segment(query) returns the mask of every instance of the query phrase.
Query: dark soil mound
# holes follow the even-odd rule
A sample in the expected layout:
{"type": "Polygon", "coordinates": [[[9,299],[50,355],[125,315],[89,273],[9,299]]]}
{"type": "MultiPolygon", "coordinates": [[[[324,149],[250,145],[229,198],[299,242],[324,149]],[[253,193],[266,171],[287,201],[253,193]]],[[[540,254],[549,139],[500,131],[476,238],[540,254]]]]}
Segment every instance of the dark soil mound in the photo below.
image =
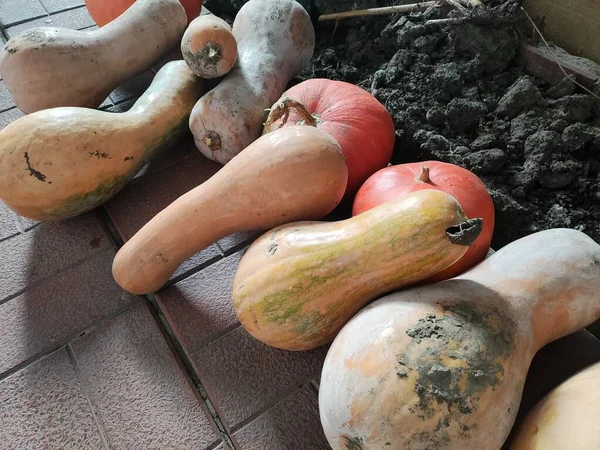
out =
{"type": "MultiPolygon", "coordinates": [[[[568,79],[555,87],[526,74],[517,57],[524,38],[518,23],[524,19],[516,2],[497,0],[494,8],[486,14],[479,14],[463,23],[444,25],[427,23],[440,17],[440,9],[407,15],[379,16],[341,21],[338,28],[319,26],[317,47],[312,65],[291,84],[308,78],[323,77],[355,83],[373,93],[388,109],[395,120],[397,139],[393,164],[433,159],[454,163],[472,170],[486,183],[495,202],[497,222],[492,246],[497,249],[514,240],[536,231],[556,227],[567,227],[581,230],[600,243],[600,115],[600,100],[580,90],[568,79]]],[[[314,15],[319,13],[314,0],[310,9],[314,15]]]]}

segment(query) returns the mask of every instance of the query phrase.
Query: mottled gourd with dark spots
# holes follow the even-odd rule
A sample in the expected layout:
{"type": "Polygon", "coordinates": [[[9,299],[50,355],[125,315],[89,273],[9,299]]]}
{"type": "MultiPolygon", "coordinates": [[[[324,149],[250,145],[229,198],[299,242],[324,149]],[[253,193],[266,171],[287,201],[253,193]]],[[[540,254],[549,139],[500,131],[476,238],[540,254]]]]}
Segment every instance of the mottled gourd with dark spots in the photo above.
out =
{"type": "Polygon", "coordinates": [[[194,74],[202,78],[211,79],[221,77],[228,73],[237,61],[237,42],[228,23],[203,8],[203,13],[192,21],[184,34],[181,43],[182,56],[194,74]]]}
{"type": "Polygon", "coordinates": [[[177,141],[187,130],[187,120],[194,104],[205,89],[205,82],[194,75],[182,60],[168,63],[159,71],[148,89],[126,113],[117,113],[77,107],[61,107],[39,111],[16,120],[0,131],[0,198],[13,210],[24,217],[45,221],[66,219],[86,212],[102,204],[118,193],[157,152],[177,141]]]}
{"type": "Polygon", "coordinates": [[[527,236],[506,246],[464,274],[449,280],[396,292],[373,302],[353,317],[339,333],[329,349],[322,371],[319,394],[320,417],[327,439],[333,450],[427,449],[438,450],[500,449],[512,428],[519,407],[525,379],[533,356],[544,345],[590,324],[600,317],[600,246],[583,232],[567,229],[551,229],[527,236]]]}
{"type": "Polygon", "coordinates": [[[481,232],[482,220],[478,218],[468,219],[456,199],[443,191],[424,190],[399,197],[357,216],[337,222],[316,222],[292,223],[273,229],[256,240],[242,257],[234,279],[232,299],[237,317],[248,332],[263,343],[286,350],[307,350],[329,343],[344,324],[361,308],[379,295],[423,279],[447,267],[461,257],[481,232]]]}

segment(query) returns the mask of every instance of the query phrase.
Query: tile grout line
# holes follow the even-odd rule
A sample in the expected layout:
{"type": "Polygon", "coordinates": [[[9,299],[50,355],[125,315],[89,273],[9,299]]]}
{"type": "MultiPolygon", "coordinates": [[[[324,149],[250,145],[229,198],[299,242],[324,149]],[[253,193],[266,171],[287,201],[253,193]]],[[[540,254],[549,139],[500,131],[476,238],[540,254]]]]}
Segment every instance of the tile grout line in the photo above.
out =
{"type": "MultiPolygon", "coordinates": [[[[18,230],[18,226],[17,228],[17,232],[13,234],[7,236],[3,238],[0,238],[0,243],[1,243],[17,236],[20,234],[22,234],[22,231],[18,230]]],[[[0,303],[1,305],[1,300],[0,303]]]]}
{"type": "MultiPolygon", "coordinates": [[[[217,412],[200,380],[200,379],[177,337],[153,294],[150,294],[145,296],[150,311],[154,317],[163,337],[171,349],[173,355],[199,395],[219,432],[226,447],[230,450],[236,450],[234,443],[225,426],[223,421],[217,412]]],[[[123,245],[123,241],[110,217],[104,208],[100,208],[99,214],[113,240],[119,247],[123,245]]]]}
{"type": "Polygon", "coordinates": [[[104,205],[97,207],[95,212],[105,231],[111,241],[116,247],[117,252],[124,244],[124,241],[118,232],[116,227],[112,221],[104,205]]]}
{"type": "MultiPolygon", "coordinates": [[[[2,25],[4,34],[8,41],[8,36],[6,32],[7,29],[17,26],[22,25],[26,23],[31,22],[45,18],[50,17],[63,13],[79,9],[85,8],[85,4],[66,8],[52,12],[49,12],[45,5],[41,1],[37,0],[38,2],[46,13],[47,14],[41,15],[37,15],[28,18],[15,21],[10,23],[6,25],[2,25]]],[[[95,25],[91,25],[82,29],[93,27],[95,25]]]]}
{"type": "Polygon", "coordinates": [[[0,20],[0,36],[2,36],[6,42],[7,40],[8,42],[9,38],[7,32],[6,34],[6,29],[3,23],[0,20]]]}
{"type": "MultiPolygon", "coordinates": [[[[100,256],[115,250],[116,248],[112,247],[102,250],[95,251],[89,255],[66,266],[56,272],[54,272],[49,275],[43,277],[10,295],[0,299],[0,306],[1,306],[18,297],[28,291],[38,287],[51,280],[60,276],[68,271],[100,256]]],[[[18,234],[13,237],[23,233],[18,233],[18,234]]]]}
{"type": "Polygon", "coordinates": [[[106,450],[111,450],[110,440],[108,436],[103,422],[99,416],[98,411],[93,396],[89,387],[87,379],[82,372],[76,355],[70,343],[66,345],[66,350],[78,379],[92,415],[94,422],[99,432],[101,439],[106,450]]]}
{"type": "MultiPolygon", "coordinates": [[[[48,11],[48,15],[51,16],[66,12],[75,10],[80,9],[86,8],[85,4],[83,5],[78,5],[69,7],[55,11],[52,12],[48,11]]],[[[91,25],[90,27],[93,26],[95,25],[91,25]]],[[[45,5],[43,5],[44,7],[45,9],[45,5]]]]}
{"type": "Polygon", "coordinates": [[[172,286],[186,279],[191,277],[197,273],[222,260],[225,257],[220,253],[218,257],[214,257],[191,268],[181,274],[176,276],[166,282],[164,286],[159,289],[156,293],[159,293],[172,286]]]}
{"type": "Polygon", "coordinates": [[[242,327],[241,323],[238,321],[236,324],[228,326],[220,332],[213,334],[210,339],[190,352],[190,357],[198,353],[215,344],[220,340],[228,336],[233,333],[238,329],[242,327]]]}
{"type": "MultiPolygon", "coordinates": [[[[16,105],[12,105],[7,108],[4,109],[0,108],[0,114],[2,114],[11,111],[15,109],[17,109],[17,107],[16,105]]],[[[12,101],[12,98],[11,99],[12,101]]]]}
{"type": "Polygon", "coordinates": [[[300,382],[293,385],[290,389],[285,392],[274,401],[266,405],[262,408],[238,423],[233,427],[231,429],[231,434],[235,434],[251,424],[256,420],[288,399],[297,392],[302,389],[308,387],[311,391],[315,390],[311,387],[311,383],[315,376],[311,375],[300,382]]]}
{"type": "Polygon", "coordinates": [[[48,357],[54,353],[64,348],[69,344],[96,330],[109,321],[126,312],[136,305],[144,303],[145,299],[137,297],[134,301],[128,304],[123,308],[116,311],[108,315],[102,317],[87,327],[74,333],[53,346],[41,351],[18,364],[0,373],[0,382],[17,373],[48,357]]]}
{"type": "Polygon", "coordinates": [[[49,16],[49,14],[47,13],[43,15],[38,15],[24,19],[23,19],[4,25],[4,29],[7,30],[12,27],[19,26],[17,25],[22,25],[28,22],[32,22],[49,16]]]}
{"type": "Polygon", "coordinates": [[[49,16],[50,14],[49,10],[48,9],[44,3],[40,0],[36,0],[38,1],[38,4],[40,4],[42,8],[46,11],[46,15],[49,16]]]}
{"type": "Polygon", "coordinates": [[[214,243],[214,244],[222,256],[223,258],[227,256],[225,251],[219,243],[218,241],[214,243]]]}
{"type": "Polygon", "coordinates": [[[224,424],[224,421],[216,410],[190,360],[161,309],[153,295],[150,294],[145,297],[148,299],[149,308],[155,318],[164,338],[173,350],[176,357],[192,383],[205,405],[222,438],[225,445],[231,450],[236,450],[234,443],[224,424]]]}

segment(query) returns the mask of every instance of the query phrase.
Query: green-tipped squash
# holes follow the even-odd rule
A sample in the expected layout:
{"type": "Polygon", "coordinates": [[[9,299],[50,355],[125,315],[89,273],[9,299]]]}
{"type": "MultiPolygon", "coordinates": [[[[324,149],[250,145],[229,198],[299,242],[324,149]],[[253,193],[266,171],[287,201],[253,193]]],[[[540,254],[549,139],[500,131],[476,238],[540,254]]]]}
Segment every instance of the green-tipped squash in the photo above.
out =
{"type": "Polygon", "coordinates": [[[481,232],[482,219],[468,220],[455,198],[441,191],[423,190],[396,198],[362,214],[343,221],[291,223],[271,230],[253,243],[240,261],[233,285],[233,304],[238,318],[249,333],[259,340],[271,346],[288,350],[308,350],[331,342],[344,323],[366,304],[381,294],[424,279],[444,269],[462,257],[481,232]]]}

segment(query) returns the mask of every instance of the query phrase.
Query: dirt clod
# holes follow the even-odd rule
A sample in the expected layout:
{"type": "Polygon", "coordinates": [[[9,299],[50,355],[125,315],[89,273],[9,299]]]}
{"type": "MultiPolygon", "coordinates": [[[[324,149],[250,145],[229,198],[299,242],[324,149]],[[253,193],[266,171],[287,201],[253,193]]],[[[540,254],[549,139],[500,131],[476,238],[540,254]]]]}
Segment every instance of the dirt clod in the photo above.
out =
{"type": "Polygon", "coordinates": [[[542,99],[542,95],[536,86],[531,82],[527,76],[525,76],[518,79],[506,92],[499,102],[496,113],[501,116],[507,117],[511,119],[515,117],[526,108],[533,106],[542,99]]]}
{"type": "Polygon", "coordinates": [[[334,32],[334,26],[320,28],[315,54],[311,65],[291,84],[313,77],[324,77],[354,83],[370,92],[390,110],[396,126],[397,141],[392,164],[434,159],[460,165],[474,171],[487,185],[496,207],[496,225],[492,247],[499,248],[516,239],[559,223],[581,230],[600,243],[600,137],[600,100],[578,88],[569,77],[557,85],[551,85],[526,72],[519,57],[523,36],[518,27],[527,20],[519,15],[518,3],[511,0],[494,0],[486,3],[494,8],[490,13],[475,12],[463,22],[450,25],[427,24],[429,20],[441,18],[439,9],[405,15],[380,16],[341,21],[334,32]]]}

